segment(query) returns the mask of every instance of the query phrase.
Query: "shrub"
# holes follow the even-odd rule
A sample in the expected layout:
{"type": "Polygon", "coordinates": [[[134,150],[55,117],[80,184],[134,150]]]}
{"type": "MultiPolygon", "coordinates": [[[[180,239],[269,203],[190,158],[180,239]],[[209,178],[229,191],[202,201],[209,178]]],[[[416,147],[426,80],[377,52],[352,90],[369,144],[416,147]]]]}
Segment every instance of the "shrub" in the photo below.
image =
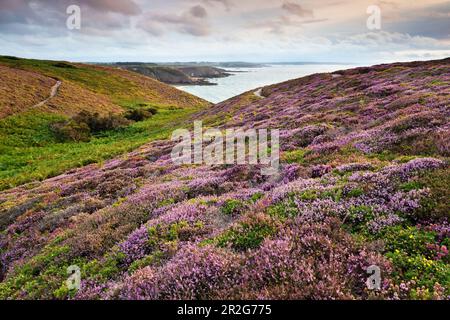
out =
{"type": "Polygon", "coordinates": [[[226,214],[227,215],[235,215],[240,214],[245,207],[245,203],[244,205],[241,201],[233,199],[229,199],[228,201],[227,199],[221,208],[222,213],[226,214]]]}
{"type": "Polygon", "coordinates": [[[77,68],[73,65],[68,63],[62,62],[56,62],[58,63],[54,63],[53,66],[60,68],[74,69],[77,68]]]}
{"type": "Polygon", "coordinates": [[[83,111],[73,117],[73,121],[80,123],[85,123],[90,128],[91,132],[96,133],[103,131],[112,130],[117,129],[130,124],[129,120],[120,115],[116,115],[111,113],[103,117],[97,113],[93,114],[85,111],[83,111]]]}
{"type": "Polygon", "coordinates": [[[308,224],[294,224],[284,229],[283,233],[272,239],[268,239],[246,259],[242,274],[244,279],[241,290],[247,293],[243,298],[251,299],[349,299],[357,295],[361,296],[367,278],[366,269],[369,265],[374,264],[379,265],[384,274],[388,274],[388,262],[379,255],[359,249],[355,242],[340,228],[340,221],[333,219],[327,219],[323,222],[308,224]]]}
{"type": "Polygon", "coordinates": [[[358,197],[364,194],[364,191],[360,188],[356,188],[349,190],[346,195],[348,197],[358,197]]]}
{"type": "Polygon", "coordinates": [[[448,169],[443,169],[421,174],[417,183],[419,183],[430,189],[430,196],[422,200],[421,207],[418,214],[422,217],[439,218],[445,217],[450,218],[450,207],[448,199],[450,198],[449,183],[450,185],[450,173],[448,169]]]}
{"type": "Polygon", "coordinates": [[[20,60],[20,58],[13,56],[2,56],[2,58],[10,60],[20,60]]]}
{"type": "Polygon", "coordinates": [[[51,124],[50,128],[56,137],[57,140],[61,142],[71,141],[80,142],[86,142],[90,141],[91,133],[98,133],[103,131],[119,129],[131,123],[129,122],[131,121],[120,115],[110,114],[106,116],[101,116],[97,113],[92,114],[86,111],[82,111],[72,118],[66,121],[62,121],[51,124]]]}
{"type": "Polygon", "coordinates": [[[270,216],[279,218],[283,219],[292,217],[296,217],[299,213],[297,206],[293,198],[288,198],[286,200],[268,207],[267,212],[270,216]]]}
{"type": "Polygon", "coordinates": [[[155,108],[149,108],[147,109],[137,109],[129,110],[129,111],[125,113],[124,117],[129,120],[139,122],[147,119],[150,118],[158,112],[155,108]]]}
{"type": "Polygon", "coordinates": [[[304,157],[307,151],[304,149],[296,149],[298,150],[289,151],[284,153],[283,156],[284,160],[288,163],[303,163],[304,161],[304,157]]]}
{"type": "Polygon", "coordinates": [[[176,256],[160,269],[149,267],[137,270],[134,274],[125,279],[123,288],[121,289],[120,298],[137,300],[148,299],[171,300],[188,299],[195,300],[226,298],[230,293],[230,288],[234,285],[233,280],[238,274],[238,266],[236,257],[220,249],[211,246],[199,247],[193,244],[189,244],[179,251],[176,256]]]}
{"type": "Polygon", "coordinates": [[[416,298],[417,292],[415,291],[424,289],[433,292],[436,284],[445,286],[448,295],[448,280],[450,275],[448,265],[448,252],[446,247],[441,243],[435,232],[422,230],[415,227],[402,228],[398,226],[388,228],[381,236],[385,244],[386,256],[391,260],[394,267],[393,275],[397,282],[401,282],[410,281],[407,290],[411,298],[416,298]]]}
{"type": "Polygon", "coordinates": [[[61,142],[71,141],[80,142],[86,142],[90,141],[91,135],[91,131],[89,127],[86,123],[81,123],[71,120],[67,121],[57,122],[51,125],[51,130],[54,134],[57,140],[61,142]]]}
{"type": "Polygon", "coordinates": [[[217,246],[222,247],[230,246],[235,249],[241,251],[258,248],[264,239],[272,235],[276,232],[276,228],[272,221],[263,215],[251,214],[234,227],[225,232],[216,239],[217,246]]]}

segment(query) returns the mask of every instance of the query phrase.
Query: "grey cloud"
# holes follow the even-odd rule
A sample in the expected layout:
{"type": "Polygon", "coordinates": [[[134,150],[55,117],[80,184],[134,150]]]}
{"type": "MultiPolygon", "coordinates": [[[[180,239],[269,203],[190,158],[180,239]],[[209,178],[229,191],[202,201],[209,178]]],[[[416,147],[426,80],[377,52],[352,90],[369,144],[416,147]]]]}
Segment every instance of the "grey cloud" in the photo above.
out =
{"type": "Polygon", "coordinates": [[[132,0],[115,1],[113,0],[46,0],[0,0],[0,32],[4,32],[16,34],[31,34],[35,33],[37,29],[46,29],[44,32],[51,35],[61,35],[69,33],[66,27],[67,14],[66,10],[69,5],[74,4],[80,5],[82,17],[82,26],[81,33],[97,35],[101,33],[106,34],[113,32],[115,30],[129,26],[130,22],[130,17],[138,14],[142,11],[137,4],[132,0]]]}
{"type": "Polygon", "coordinates": [[[450,1],[439,4],[431,5],[427,7],[419,9],[411,10],[404,12],[401,17],[394,19],[386,19],[383,28],[388,31],[406,33],[415,36],[431,37],[437,39],[450,39],[450,1]]]}
{"type": "Polygon", "coordinates": [[[401,46],[419,49],[436,48],[440,47],[439,41],[434,39],[425,37],[417,36],[412,36],[408,34],[396,32],[379,31],[377,32],[369,32],[361,34],[358,34],[346,37],[338,41],[338,42],[342,44],[346,44],[362,46],[368,48],[381,48],[391,46],[401,46]]]}
{"type": "Polygon", "coordinates": [[[284,2],[282,6],[282,9],[290,13],[291,14],[301,17],[313,17],[313,11],[311,10],[305,9],[300,5],[296,3],[292,2],[284,2]]]}
{"type": "Polygon", "coordinates": [[[290,16],[284,15],[279,16],[279,17],[272,19],[249,24],[248,27],[252,29],[267,29],[270,33],[279,34],[287,34],[287,28],[301,28],[303,25],[317,23],[326,21],[329,19],[305,19],[300,21],[292,18],[290,16]]]}
{"type": "Polygon", "coordinates": [[[250,28],[259,29],[267,29],[272,33],[276,34],[280,34],[284,33],[284,27],[292,24],[292,21],[286,16],[282,16],[278,18],[270,20],[262,21],[256,22],[258,23],[253,23],[249,25],[250,28]]]}
{"type": "Polygon", "coordinates": [[[90,8],[97,11],[106,13],[107,12],[111,12],[126,15],[136,15],[142,12],[140,8],[133,0],[75,0],[2,0],[0,3],[0,11],[5,12],[3,11],[15,12],[28,15],[33,11],[39,10],[42,11],[61,11],[65,12],[65,10],[68,6],[73,4],[81,6],[83,8],[90,8]]]}
{"type": "MultiPolygon", "coordinates": [[[[113,0],[78,0],[77,2],[81,4],[81,5],[85,4],[90,7],[96,10],[101,11],[107,11],[127,15],[136,15],[142,12],[141,8],[132,0],[119,0],[121,1],[113,0]]],[[[69,2],[74,2],[71,0],[69,0],[69,2]]]]}
{"type": "Polygon", "coordinates": [[[207,16],[207,12],[203,7],[198,5],[193,7],[179,15],[175,14],[155,13],[149,12],[142,17],[137,26],[147,32],[155,36],[160,36],[170,31],[174,31],[200,37],[210,35],[210,27],[206,18],[207,16]]]}
{"type": "Polygon", "coordinates": [[[227,10],[230,10],[233,5],[234,5],[232,1],[233,0],[203,0],[204,3],[211,5],[220,4],[224,6],[227,10]]]}
{"type": "Polygon", "coordinates": [[[8,24],[13,23],[27,23],[28,20],[31,19],[35,20],[36,16],[34,12],[29,5],[29,1],[23,0],[2,0],[0,3],[0,25],[8,24]]]}
{"type": "Polygon", "coordinates": [[[326,21],[329,19],[318,19],[314,18],[313,11],[304,8],[298,4],[293,2],[284,2],[281,8],[285,13],[273,18],[248,24],[250,28],[259,29],[268,29],[272,33],[278,34],[282,34],[286,32],[288,27],[293,28],[301,28],[303,25],[317,23],[326,21]]]}
{"type": "Polygon", "coordinates": [[[195,17],[198,18],[204,18],[208,16],[206,9],[200,5],[195,5],[197,6],[193,6],[190,10],[190,14],[195,17]]]}

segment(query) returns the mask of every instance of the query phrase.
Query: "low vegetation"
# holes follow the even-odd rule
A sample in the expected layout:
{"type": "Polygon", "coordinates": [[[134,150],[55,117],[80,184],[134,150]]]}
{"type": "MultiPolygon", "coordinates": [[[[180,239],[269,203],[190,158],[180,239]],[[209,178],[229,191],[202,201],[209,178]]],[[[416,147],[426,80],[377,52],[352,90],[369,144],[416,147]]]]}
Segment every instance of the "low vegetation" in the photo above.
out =
{"type": "MultiPolygon", "coordinates": [[[[327,74],[314,75],[264,88],[264,98],[247,93],[206,109],[158,107],[155,115],[117,129],[93,132],[89,142],[59,142],[49,124],[69,120],[62,115],[45,113],[23,113],[0,120],[2,178],[3,190],[0,194],[0,299],[368,299],[447,299],[450,295],[450,231],[448,133],[450,114],[448,102],[450,65],[448,60],[387,65],[341,71],[337,77],[327,74]],[[200,119],[210,126],[252,128],[256,127],[281,128],[281,166],[278,176],[262,176],[258,165],[176,165],[169,159],[173,143],[167,139],[174,128],[187,125],[186,119],[200,119]],[[80,290],[69,290],[66,285],[67,269],[71,264],[80,267],[82,280],[80,290]],[[374,265],[381,269],[380,289],[367,288],[367,268],[374,265]],[[43,181],[8,188],[37,178],[43,181]],[[50,179],[44,178],[65,172],[50,179]]],[[[103,123],[103,115],[78,122],[91,130],[90,122],[103,123]]],[[[142,109],[136,101],[127,108],[142,109]]]]}
{"type": "Polygon", "coordinates": [[[167,137],[171,128],[178,125],[192,113],[207,105],[207,102],[154,80],[132,73],[111,68],[64,62],[23,59],[0,55],[0,71],[2,80],[0,86],[0,115],[0,191],[31,181],[37,181],[60,174],[69,169],[93,163],[100,163],[105,160],[133,149],[149,141],[167,137]],[[63,81],[56,96],[40,107],[32,107],[49,96],[51,88],[58,80],[63,81]]]}

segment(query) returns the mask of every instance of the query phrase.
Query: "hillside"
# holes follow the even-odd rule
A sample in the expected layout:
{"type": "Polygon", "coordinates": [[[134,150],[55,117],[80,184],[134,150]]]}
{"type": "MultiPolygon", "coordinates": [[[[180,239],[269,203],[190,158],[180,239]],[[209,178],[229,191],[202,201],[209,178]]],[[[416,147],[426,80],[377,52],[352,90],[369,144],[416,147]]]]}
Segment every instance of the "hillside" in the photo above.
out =
{"type": "Polygon", "coordinates": [[[208,102],[150,78],[135,73],[108,67],[95,66],[76,63],[22,59],[0,55],[0,190],[15,186],[25,182],[43,179],[60,174],[69,169],[91,163],[99,162],[135,148],[150,140],[170,133],[174,126],[187,115],[207,106],[208,102]],[[73,117],[83,111],[98,113],[104,117],[110,114],[121,115],[131,109],[145,109],[152,108],[158,112],[152,119],[132,125],[120,131],[109,131],[97,136],[85,143],[60,143],[50,129],[53,124],[73,117]],[[50,98],[53,90],[54,96],[50,98]]]}
{"type": "Polygon", "coordinates": [[[3,66],[0,65],[0,77],[1,81],[0,86],[0,118],[30,109],[33,106],[37,104],[48,96],[52,86],[56,83],[56,81],[48,77],[35,73],[22,70],[18,70],[3,66]],[[22,87],[22,90],[18,91],[18,87],[22,87]]]}
{"type": "Polygon", "coordinates": [[[72,170],[53,178],[20,186],[0,193],[0,253],[1,269],[0,298],[37,299],[374,299],[448,299],[450,295],[450,234],[449,213],[450,59],[438,61],[390,64],[310,76],[263,88],[260,97],[252,91],[193,114],[186,114],[184,119],[202,120],[207,126],[281,129],[281,171],[277,177],[261,176],[259,166],[235,165],[174,165],[169,156],[174,143],[161,138],[118,158],[72,170]],[[81,269],[82,285],[80,292],[70,291],[66,288],[67,266],[76,265],[81,269]],[[377,265],[381,271],[381,290],[369,290],[366,285],[367,267],[377,265]]]}
{"type": "Polygon", "coordinates": [[[210,66],[170,65],[160,65],[141,63],[128,63],[117,63],[112,66],[117,66],[121,69],[132,71],[152,78],[168,84],[181,85],[215,85],[205,79],[226,77],[230,75],[226,70],[210,66]]]}
{"type": "MultiPolygon", "coordinates": [[[[138,103],[145,103],[157,106],[189,107],[205,103],[204,101],[177,89],[166,85],[147,77],[115,68],[64,62],[21,59],[13,57],[0,56],[0,63],[2,75],[8,78],[2,78],[2,89],[15,99],[2,100],[0,107],[0,114],[5,113],[4,109],[9,105],[19,112],[27,110],[30,105],[20,101],[20,97],[29,95],[36,91],[36,97],[31,102],[37,101],[48,93],[41,92],[47,83],[53,83],[57,80],[62,80],[60,99],[50,102],[43,111],[52,111],[71,115],[82,109],[86,109],[90,111],[103,113],[111,111],[119,112],[125,108],[132,106],[138,103]],[[41,81],[41,85],[36,81],[41,81]]],[[[45,87],[50,92],[49,85],[45,87]]]]}

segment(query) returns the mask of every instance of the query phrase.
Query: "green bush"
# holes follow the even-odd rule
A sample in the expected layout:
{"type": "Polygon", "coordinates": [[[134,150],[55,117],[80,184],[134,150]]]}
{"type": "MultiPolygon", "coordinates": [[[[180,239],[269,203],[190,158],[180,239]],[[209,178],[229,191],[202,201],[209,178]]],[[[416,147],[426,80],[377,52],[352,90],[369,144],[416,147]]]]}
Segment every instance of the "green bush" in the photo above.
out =
{"type": "Polygon", "coordinates": [[[221,212],[227,215],[236,215],[241,213],[245,208],[245,204],[238,200],[233,199],[229,199],[228,201],[227,199],[221,208],[221,212]]]}
{"type": "Polygon", "coordinates": [[[360,188],[357,188],[350,190],[347,194],[346,196],[351,198],[352,197],[359,197],[364,194],[364,191],[360,188]]]}
{"type": "Polygon", "coordinates": [[[289,197],[289,198],[279,203],[272,205],[267,208],[267,212],[269,216],[275,217],[283,220],[283,219],[295,217],[299,214],[299,211],[297,206],[293,198],[294,197],[289,197]]]}
{"type": "Polygon", "coordinates": [[[54,63],[53,66],[60,68],[74,69],[77,68],[73,65],[68,63],[62,62],[56,62],[58,63],[54,63]]]}
{"type": "Polygon", "coordinates": [[[446,288],[446,294],[450,294],[450,289],[449,285],[450,279],[450,269],[448,266],[448,256],[437,259],[436,254],[433,250],[433,245],[440,246],[444,244],[437,241],[435,233],[419,229],[416,227],[410,227],[404,228],[401,226],[394,226],[386,229],[383,233],[379,235],[385,244],[385,256],[390,259],[394,267],[392,275],[395,281],[399,283],[407,280],[415,282],[414,286],[411,290],[411,298],[415,298],[414,295],[416,290],[422,287],[433,293],[435,283],[438,283],[446,288]]]}
{"type": "Polygon", "coordinates": [[[431,232],[426,232],[419,229],[415,227],[410,227],[404,228],[401,226],[393,226],[395,227],[390,227],[382,234],[382,238],[385,244],[387,251],[394,251],[398,250],[407,252],[410,255],[423,255],[430,259],[434,258],[433,257],[432,253],[427,245],[435,242],[435,234],[431,232]]]}
{"type": "Polygon", "coordinates": [[[450,172],[447,168],[425,173],[418,178],[418,184],[419,184],[430,189],[430,196],[422,200],[421,208],[417,214],[419,217],[428,218],[450,218],[450,191],[449,187],[450,183],[450,172]]]}
{"type": "Polygon", "coordinates": [[[118,129],[128,125],[132,122],[121,115],[110,114],[106,116],[102,116],[97,113],[91,113],[84,111],[82,111],[72,118],[66,121],[61,121],[51,124],[50,128],[59,142],[66,142],[70,141],[79,142],[89,142],[91,138],[91,133],[98,133],[100,132],[118,129]]]}
{"type": "Polygon", "coordinates": [[[106,116],[102,116],[97,113],[91,113],[84,111],[80,112],[80,113],[73,117],[73,121],[79,123],[83,123],[87,124],[91,131],[91,132],[96,133],[104,131],[117,129],[125,126],[130,124],[129,120],[120,115],[113,114],[111,113],[106,116]]]}
{"type": "Polygon", "coordinates": [[[147,109],[135,109],[127,111],[124,116],[127,119],[132,121],[139,122],[147,119],[150,118],[158,112],[155,108],[149,108],[147,109]]]}
{"type": "Polygon", "coordinates": [[[90,141],[91,135],[91,131],[89,127],[86,123],[81,123],[71,120],[67,121],[62,121],[54,123],[50,126],[51,130],[54,134],[57,140],[61,142],[71,141],[80,142],[86,142],[90,141]]]}
{"type": "Polygon", "coordinates": [[[249,216],[234,227],[226,231],[215,239],[214,241],[218,247],[226,247],[230,246],[235,249],[241,251],[258,248],[264,240],[266,238],[272,235],[276,232],[276,228],[270,220],[257,216],[249,216]]]}

